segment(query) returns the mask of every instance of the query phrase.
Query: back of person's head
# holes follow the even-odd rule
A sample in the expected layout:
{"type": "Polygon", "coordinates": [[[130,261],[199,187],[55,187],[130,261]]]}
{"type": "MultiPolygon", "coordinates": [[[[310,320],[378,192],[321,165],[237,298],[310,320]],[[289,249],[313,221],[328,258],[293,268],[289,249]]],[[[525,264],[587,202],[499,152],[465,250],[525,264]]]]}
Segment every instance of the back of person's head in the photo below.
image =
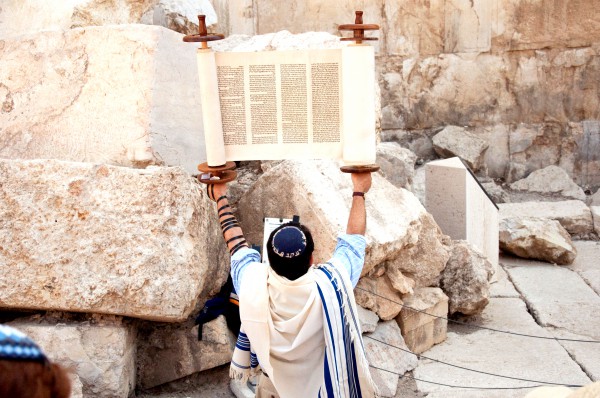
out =
{"type": "Polygon", "coordinates": [[[273,270],[279,275],[291,280],[297,279],[305,274],[311,266],[311,257],[314,250],[314,244],[312,236],[308,228],[299,223],[291,222],[282,225],[273,231],[270,235],[266,245],[269,262],[273,270]]]}
{"type": "Polygon", "coordinates": [[[71,390],[70,381],[66,372],[63,368],[56,364],[51,363],[39,347],[28,337],[14,328],[4,325],[0,325],[0,397],[23,398],[69,398],[71,390]]]}

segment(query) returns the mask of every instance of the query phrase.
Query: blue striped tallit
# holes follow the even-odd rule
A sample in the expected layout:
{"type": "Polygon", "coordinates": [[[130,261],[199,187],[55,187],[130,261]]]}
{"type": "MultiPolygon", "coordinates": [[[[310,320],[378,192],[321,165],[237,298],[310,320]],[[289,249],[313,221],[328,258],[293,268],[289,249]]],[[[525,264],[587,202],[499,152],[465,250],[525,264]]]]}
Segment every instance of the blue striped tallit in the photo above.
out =
{"type": "Polygon", "coordinates": [[[252,351],[249,339],[243,330],[243,326],[242,324],[234,350],[230,366],[230,378],[245,381],[251,376],[255,375],[260,371],[256,354],[252,351]]]}
{"type": "Polygon", "coordinates": [[[319,397],[328,398],[368,398],[377,396],[377,389],[370,375],[368,363],[365,354],[352,286],[348,276],[329,264],[321,264],[315,268],[315,278],[323,306],[325,345],[325,368],[324,383],[319,392],[319,397]]]}

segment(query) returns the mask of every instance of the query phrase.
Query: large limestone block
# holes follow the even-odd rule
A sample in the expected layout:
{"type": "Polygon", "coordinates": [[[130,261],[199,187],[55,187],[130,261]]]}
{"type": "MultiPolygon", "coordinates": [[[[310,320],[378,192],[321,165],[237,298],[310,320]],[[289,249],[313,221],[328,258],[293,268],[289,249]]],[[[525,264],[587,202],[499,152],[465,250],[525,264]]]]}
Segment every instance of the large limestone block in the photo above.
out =
{"type": "Polygon", "coordinates": [[[507,203],[499,204],[499,210],[500,220],[507,218],[518,217],[531,217],[551,219],[557,220],[571,235],[580,236],[584,236],[590,234],[593,230],[593,226],[592,215],[590,209],[584,202],[576,200],[567,200],[569,201],[549,202],[535,202],[507,203]]]}
{"type": "Polygon", "coordinates": [[[188,317],[201,294],[205,295],[219,289],[226,279],[227,269],[221,262],[227,257],[218,226],[212,219],[214,206],[191,177],[180,168],[153,168],[142,170],[102,165],[56,161],[19,161],[1,160],[0,165],[0,262],[0,308],[34,309],[105,313],[165,321],[181,321],[188,317]]]}
{"type": "Polygon", "coordinates": [[[62,32],[44,32],[2,41],[0,52],[2,63],[0,70],[0,103],[2,107],[0,114],[0,157],[25,159],[48,158],[141,167],[151,164],[181,165],[190,173],[197,173],[197,164],[205,158],[195,46],[182,42],[181,35],[165,28],[142,25],[122,25],[118,26],[80,28],[62,32]]]}
{"type": "Polygon", "coordinates": [[[475,0],[471,1],[459,0],[450,0],[445,2],[445,18],[444,51],[460,53],[463,52],[484,52],[489,51],[491,46],[492,24],[494,7],[494,3],[487,0],[475,0]]]}
{"type": "Polygon", "coordinates": [[[434,149],[442,158],[446,158],[458,156],[465,161],[471,170],[476,171],[482,166],[484,154],[488,147],[487,143],[475,135],[468,132],[464,128],[456,126],[449,126],[433,137],[433,141],[434,149]]]}
{"type": "Polygon", "coordinates": [[[446,339],[448,307],[448,298],[440,288],[419,288],[411,295],[405,298],[404,305],[401,312],[396,319],[402,331],[402,334],[407,345],[413,353],[419,354],[429,349],[434,345],[442,342],[446,339]]]}
{"type": "Polygon", "coordinates": [[[386,41],[386,54],[393,55],[409,56],[418,54],[423,55],[430,55],[442,53],[444,48],[444,24],[445,14],[444,10],[445,0],[414,0],[401,2],[395,1],[384,1],[384,16],[387,22],[387,34],[382,35],[386,41]]]}
{"type": "Polygon", "coordinates": [[[500,49],[515,50],[574,47],[585,47],[600,41],[600,11],[595,0],[566,0],[559,2],[548,0],[538,1],[500,1],[502,13],[495,24],[495,43],[500,49]]]}
{"type": "Polygon", "coordinates": [[[0,38],[15,36],[49,30],[66,30],[77,27],[140,23],[164,26],[179,32],[187,34],[195,28],[197,34],[197,14],[203,14],[207,16],[207,25],[216,24],[216,13],[209,0],[74,0],[55,2],[48,2],[36,0],[4,0],[0,12],[0,38]]]}
{"type": "MultiPolygon", "coordinates": [[[[341,172],[336,164],[330,161],[309,161],[303,162],[285,161],[267,170],[240,200],[238,206],[239,219],[249,243],[263,245],[263,217],[277,217],[290,218],[294,215],[300,215],[300,221],[310,228],[315,244],[314,258],[316,262],[328,261],[335,247],[338,234],[345,232],[352,198],[352,186],[350,176],[341,172]]],[[[377,174],[373,174],[372,188],[366,195],[367,221],[366,239],[368,244],[363,275],[367,274],[377,265],[388,259],[395,259],[407,250],[419,251],[424,249],[419,243],[422,236],[429,234],[436,236],[439,242],[443,237],[435,224],[427,224],[423,221],[429,216],[416,197],[406,190],[397,188],[377,174]]]]}
{"type": "Polygon", "coordinates": [[[585,200],[586,196],[582,188],[575,184],[565,170],[560,167],[552,165],[535,171],[524,179],[516,181],[510,185],[511,189],[516,190],[533,192],[545,194],[557,194],[569,198],[580,200],[585,200]]]}
{"type": "Polygon", "coordinates": [[[402,309],[402,299],[400,294],[392,286],[386,275],[376,278],[364,277],[360,279],[355,289],[355,298],[358,305],[371,310],[376,313],[379,318],[385,321],[394,319],[402,309]]]}
{"type": "Polygon", "coordinates": [[[558,221],[538,218],[525,218],[513,217],[503,219],[500,223],[500,231],[499,235],[500,243],[500,247],[503,251],[514,254],[520,257],[527,258],[537,259],[561,265],[571,264],[575,259],[577,252],[569,234],[558,221]]]}
{"type": "Polygon", "coordinates": [[[110,398],[115,397],[127,397],[134,391],[136,373],[135,360],[136,352],[135,329],[129,324],[118,319],[94,319],[87,321],[43,320],[39,318],[27,318],[14,321],[9,324],[24,332],[40,345],[52,361],[56,362],[75,372],[83,387],[83,397],[89,397],[110,398]]]}
{"type": "Polygon", "coordinates": [[[450,256],[450,240],[448,236],[444,235],[430,214],[427,214],[419,219],[419,235],[418,242],[412,246],[405,247],[396,258],[386,261],[387,276],[396,290],[401,293],[412,293],[413,286],[422,287],[437,285],[441,273],[446,265],[447,261],[450,256]]]}
{"type": "Polygon", "coordinates": [[[452,252],[441,278],[441,287],[449,298],[449,313],[452,314],[459,312],[466,315],[472,315],[481,313],[489,301],[490,282],[494,273],[493,265],[478,251],[465,241],[455,241],[452,252]]]}
{"type": "Polygon", "coordinates": [[[415,368],[418,363],[417,357],[411,353],[406,345],[402,336],[401,331],[395,320],[384,322],[380,322],[374,332],[365,334],[363,338],[367,359],[372,367],[370,370],[372,376],[379,389],[379,393],[383,396],[391,397],[395,395],[398,382],[398,375],[402,375],[406,372],[415,368]]]}
{"type": "Polygon", "coordinates": [[[224,316],[220,316],[215,319],[203,325],[202,341],[198,341],[197,327],[191,328],[184,324],[183,328],[179,326],[173,327],[162,325],[152,326],[147,330],[140,330],[139,336],[137,360],[138,374],[137,382],[139,387],[145,389],[176,380],[194,373],[213,368],[230,362],[235,344],[235,338],[229,330],[224,316]]]}
{"type": "MultiPolygon", "coordinates": [[[[380,69],[382,88],[382,107],[385,118],[381,123],[389,129],[404,129],[409,130],[437,128],[449,125],[462,126],[479,126],[500,123],[510,125],[543,123],[548,120],[553,120],[552,124],[566,125],[570,122],[593,121],[600,119],[600,88],[596,83],[600,77],[598,62],[599,49],[594,46],[584,48],[539,50],[534,53],[526,52],[510,52],[502,54],[444,54],[428,57],[416,57],[400,60],[394,57],[382,58],[380,69]],[[391,73],[398,78],[387,78],[391,73]]],[[[584,147],[570,147],[570,151],[578,151],[584,147]]],[[[568,149],[570,144],[566,142],[561,145],[568,149]]]]}

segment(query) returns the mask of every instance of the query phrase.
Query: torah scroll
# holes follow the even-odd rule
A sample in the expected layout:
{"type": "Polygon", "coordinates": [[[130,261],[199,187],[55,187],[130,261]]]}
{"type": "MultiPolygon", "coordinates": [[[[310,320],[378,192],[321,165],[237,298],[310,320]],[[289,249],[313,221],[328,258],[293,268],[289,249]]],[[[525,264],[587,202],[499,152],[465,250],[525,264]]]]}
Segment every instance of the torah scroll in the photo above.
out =
{"type": "Polygon", "coordinates": [[[219,166],[228,161],[251,160],[312,159],[334,159],[345,165],[362,165],[375,163],[375,68],[373,47],[366,45],[351,45],[341,49],[232,53],[198,49],[198,60],[207,160],[209,166],[219,166]]]}

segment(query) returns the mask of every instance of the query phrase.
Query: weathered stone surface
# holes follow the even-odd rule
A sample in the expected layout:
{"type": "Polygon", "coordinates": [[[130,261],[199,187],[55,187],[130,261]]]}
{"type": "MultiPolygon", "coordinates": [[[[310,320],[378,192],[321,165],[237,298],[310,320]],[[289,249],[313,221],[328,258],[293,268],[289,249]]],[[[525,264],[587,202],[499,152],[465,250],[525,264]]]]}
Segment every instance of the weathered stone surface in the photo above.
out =
{"type": "Polygon", "coordinates": [[[89,27],[60,32],[45,32],[1,41],[0,52],[2,63],[0,70],[0,103],[2,107],[0,114],[0,157],[18,159],[48,158],[141,167],[151,164],[182,165],[189,173],[197,173],[197,165],[205,155],[201,113],[197,110],[200,102],[195,46],[182,42],[181,34],[159,27],[140,25],[122,25],[105,27],[89,27]]]}
{"type": "Polygon", "coordinates": [[[574,180],[578,185],[600,184],[595,176],[598,172],[598,144],[593,145],[596,140],[594,131],[598,129],[597,123],[586,121],[581,122],[559,123],[548,122],[533,124],[519,124],[510,134],[509,142],[510,152],[510,160],[506,178],[508,182],[514,181],[524,178],[535,171],[553,165],[557,165],[564,169],[574,180]]]}
{"type": "Polygon", "coordinates": [[[384,16],[388,23],[382,35],[386,45],[385,49],[387,54],[404,56],[418,54],[426,55],[442,53],[444,46],[444,16],[444,2],[439,0],[430,1],[422,0],[414,0],[406,2],[383,1],[384,16]]]}
{"type": "Polygon", "coordinates": [[[526,301],[532,314],[540,325],[549,328],[565,329],[570,332],[595,340],[600,339],[600,318],[596,315],[600,304],[600,297],[584,281],[578,274],[565,267],[557,267],[541,263],[537,265],[531,265],[505,268],[511,279],[526,301]],[[560,300],[556,300],[556,295],[560,295],[560,300]]]}
{"type": "Polygon", "coordinates": [[[448,298],[440,288],[420,288],[415,290],[414,294],[404,297],[404,305],[401,312],[396,318],[402,332],[406,344],[413,353],[418,354],[445,340],[447,327],[448,303],[448,298]]]}
{"type": "Polygon", "coordinates": [[[450,245],[451,241],[448,236],[443,235],[441,231],[430,214],[427,213],[419,219],[420,224],[419,239],[414,246],[405,247],[397,257],[391,260],[387,261],[387,275],[395,288],[400,292],[407,293],[406,289],[402,288],[407,282],[409,287],[415,286],[420,287],[431,286],[436,285],[450,255],[451,250],[450,245]],[[405,278],[409,278],[408,282],[405,278]]]}
{"type": "Polygon", "coordinates": [[[390,267],[389,271],[386,274],[390,281],[392,287],[398,292],[402,294],[412,294],[414,288],[416,284],[415,280],[411,278],[404,275],[400,269],[394,267],[390,267]]]}
{"type": "Polygon", "coordinates": [[[447,317],[448,313],[448,298],[440,288],[426,287],[428,288],[417,288],[413,294],[404,296],[404,305],[402,311],[396,319],[403,333],[410,331],[431,322],[439,317],[447,317]]]}
{"type": "Polygon", "coordinates": [[[571,264],[576,257],[577,251],[568,232],[562,226],[559,222],[555,220],[529,217],[513,217],[503,219],[500,223],[500,231],[499,235],[500,243],[500,248],[506,252],[525,258],[537,259],[561,265],[571,264]]]}
{"type": "Polygon", "coordinates": [[[373,332],[376,328],[379,318],[376,313],[373,312],[358,305],[357,308],[362,333],[366,333],[373,332]]]}
{"type": "Polygon", "coordinates": [[[600,206],[591,206],[590,209],[592,214],[593,220],[594,229],[597,235],[600,236],[600,206]]]}
{"type": "Polygon", "coordinates": [[[600,40],[600,31],[597,26],[600,21],[600,12],[593,5],[592,1],[576,1],[570,0],[559,3],[555,3],[549,0],[543,0],[534,2],[512,1],[505,1],[501,3],[502,15],[497,21],[495,29],[494,45],[500,48],[509,48],[515,50],[574,47],[585,47],[600,40]]]}
{"type": "MultiPolygon", "coordinates": [[[[598,48],[594,46],[575,49],[551,49],[539,50],[534,53],[524,52],[509,52],[502,54],[443,54],[431,57],[393,58],[382,60],[380,81],[385,88],[382,93],[382,107],[393,120],[384,120],[384,125],[394,129],[430,128],[449,125],[462,126],[477,126],[501,123],[544,123],[549,117],[557,121],[552,124],[597,120],[600,110],[599,88],[593,83],[598,80],[599,68],[598,48]],[[401,74],[401,79],[386,79],[388,73],[401,74]]],[[[544,165],[556,164],[551,162],[544,165]]]]}
{"type": "Polygon", "coordinates": [[[444,3],[445,15],[445,44],[444,48],[445,52],[461,53],[470,52],[482,52],[489,51],[491,47],[492,26],[494,5],[486,0],[476,0],[467,2],[460,0],[451,0],[444,3]]]}
{"type": "Polygon", "coordinates": [[[198,15],[205,15],[207,28],[217,23],[217,15],[210,1],[211,0],[159,0],[155,5],[151,13],[147,13],[140,21],[143,23],[162,26],[183,34],[198,34],[198,15]]]}
{"type": "Polygon", "coordinates": [[[575,184],[565,170],[557,166],[549,166],[533,172],[526,178],[515,182],[510,185],[510,189],[535,192],[546,194],[558,194],[564,197],[580,200],[585,200],[586,196],[582,188],[575,184]]]}
{"type": "Polygon", "coordinates": [[[398,374],[402,375],[406,372],[415,368],[418,364],[417,357],[409,352],[402,336],[401,331],[395,320],[379,323],[376,330],[372,333],[365,334],[363,338],[367,357],[369,364],[375,367],[386,370],[384,371],[378,369],[370,368],[371,374],[382,396],[394,396],[396,391],[398,380],[398,374]]]}
{"type": "Polygon", "coordinates": [[[452,314],[459,312],[466,315],[471,315],[481,313],[489,301],[489,294],[490,284],[493,274],[493,267],[489,261],[466,241],[454,241],[452,252],[445,269],[442,274],[441,282],[441,286],[444,292],[449,298],[449,313],[452,314]]]}
{"type": "Polygon", "coordinates": [[[481,185],[487,193],[496,204],[501,203],[511,203],[510,195],[499,185],[492,181],[493,182],[482,182],[481,185]]]}
{"type": "Polygon", "coordinates": [[[376,162],[380,167],[381,174],[396,187],[403,188],[411,190],[414,173],[415,164],[417,159],[415,154],[410,150],[402,147],[398,144],[393,142],[382,142],[377,147],[377,158],[376,162]]]}
{"type": "Polygon", "coordinates": [[[153,327],[149,331],[141,330],[138,346],[137,364],[138,368],[138,377],[137,382],[140,387],[146,389],[230,362],[232,356],[236,338],[228,329],[225,317],[221,315],[215,319],[203,325],[202,341],[198,341],[198,327],[191,328],[184,326],[169,327],[169,325],[160,325],[153,327]]]}
{"type": "Polygon", "coordinates": [[[65,30],[78,27],[140,23],[158,25],[166,27],[181,33],[197,33],[197,15],[202,14],[206,15],[207,25],[212,25],[216,23],[216,13],[209,0],[109,0],[79,0],[63,1],[59,3],[51,3],[32,0],[5,0],[0,11],[0,38],[3,38],[48,30],[65,30]]]}
{"type": "MultiPolygon", "coordinates": [[[[337,234],[345,232],[351,203],[352,187],[350,177],[340,172],[336,164],[329,161],[316,161],[304,162],[284,161],[265,172],[239,202],[239,219],[249,242],[260,245],[263,240],[263,217],[279,217],[290,218],[294,215],[300,215],[300,221],[309,227],[316,243],[314,255],[315,262],[328,261],[335,247],[337,234]],[[283,201],[282,192],[286,193],[283,201]]],[[[367,215],[367,228],[366,237],[368,244],[363,275],[367,274],[377,265],[389,259],[397,259],[399,255],[404,261],[412,262],[411,258],[427,257],[429,261],[428,267],[436,268],[438,275],[445,263],[446,248],[440,241],[442,236],[438,228],[414,195],[403,189],[396,188],[379,175],[374,174],[372,187],[366,197],[367,215]],[[393,225],[388,220],[394,220],[393,225]]],[[[427,275],[433,274],[433,270],[426,270],[427,275]]]]}
{"type": "Polygon", "coordinates": [[[478,137],[468,132],[464,128],[456,126],[449,126],[433,137],[433,142],[434,150],[443,158],[447,158],[457,156],[464,160],[472,171],[477,171],[482,166],[484,153],[488,147],[487,143],[478,137]]]}
{"type": "MultiPolygon", "coordinates": [[[[532,380],[563,380],[568,383],[585,385],[590,382],[588,377],[577,364],[572,361],[569,355],[559,343],[551,339],[552,335],[537,323],[528,312],[525,304],[520,298],[493,298],[480,316],[465,325],[449,323],[446,342],[433,346],[425,355],[429,357],[479,371],[532,380]],[[524,338],[520,336],[476,328],[474,325],[551,338],[547,339],[524,338]]],[[[418,367],[414,371],[414,377],[423,380],[434,380],[438,383],[471,387],[492,386],[489,374],[470,372],[435,361],[421,360],[418,367]]],[[[506,398],[524,398],[524,389],[483,392],[479,390],[459,389],[417,381],[418,390],[429,397],[506,398]]],[[[493,386],[510,388],[526,386],[532,386],[530,382],[494,377],[493,386]]]]}
{"type": "Polygon", "coordinates": [[[426,167],[419,167],[415,169],[415,174],[413,180],[412,191],[422,204],[426,204],[426,167]]]}
{"type": "Polygon", "coordinates": [[[0,165],[0,269],[0,307],[106,313],[164,321],[181,321],[187,319],[200,296],[217,291],[226,279],[227,267],[223,264],[227,256],[218,225],[213,220],[214,206],[191,177],[180,168],[151,168],[142,170],[103,165],[46,160],[21,161],[1,160],[0,165]]]}
{"type": "Polygon", "coordinates": [[[69,398],[83,398],[83,385],[78,375],[73,373],[69,373],[69,375],[71,383],[71,394],[69,398]]]}
{"type": "Polygon", "coordinates": [[[481,126],[473,128],[469,128],[469,131],[482,139],[490,145],[484,155],[484,167],[487,173],[490,178],[505,178],[509,167],[510,159],[509,137],[511,132],[511,126],[499,123],[488,126],[481,126]]]}
{"type": "Polygon", "coordinates": [[[584,202],[575,200],[551,202],[533,202],[509,203],[499,204],[500,214],[500,219],[516,217],[530,217],[552,219],[559,221],[562,226],[572,235],[578,236],[590,234],[593,230],[593,223],[590,208],[586,206],[584,202]]]}
{"type": "Polygon", "coordinates": [[[598,189],[595,194],[592,195],[591,200],[591,205],[594,206],[600,206],[600,189],[598,189]]]}
{"type": "MultiPolygon", "coordinates": [[[[490,289],[490,297],[503,298],[520,298],[519,294],[512,283],[509,279],[503,266],[499,266],[497,270],[495,277],[497,280],[491,284],[490,289]]],[[[507,256],[500,255],[500,264],[503,265],[507,256]]]]}
{"type": "Polygon", "coordinates": [[[135,385],[135,330],[128,324],[118,319],[99,319],[83,322],[72,322],[43,320],[38,317],[14,320],[10,325],[22,331],[36,341],[52,360],[75,371],[83,386],[83,397],[126,397],[133,392],[135,385]]]}
{"type": "Polygon", "coordinates": [[[377,314],[379,318],[385,321],[395,318],[401,310],[403,301],[400,294],[392,288],[391,284],[386,275],[375,278],[365,277],[360,279],[355,289],[355,298],[358,305],[371,310],[377,314]]]}
{"type": "Polygon", "coordinates": [[[577,250],[577,256],[571,267],[572,270],[576,271],[597,294],[600,295],[600,260],[600,241],[573,241],[574,244],[577,250]]]}

